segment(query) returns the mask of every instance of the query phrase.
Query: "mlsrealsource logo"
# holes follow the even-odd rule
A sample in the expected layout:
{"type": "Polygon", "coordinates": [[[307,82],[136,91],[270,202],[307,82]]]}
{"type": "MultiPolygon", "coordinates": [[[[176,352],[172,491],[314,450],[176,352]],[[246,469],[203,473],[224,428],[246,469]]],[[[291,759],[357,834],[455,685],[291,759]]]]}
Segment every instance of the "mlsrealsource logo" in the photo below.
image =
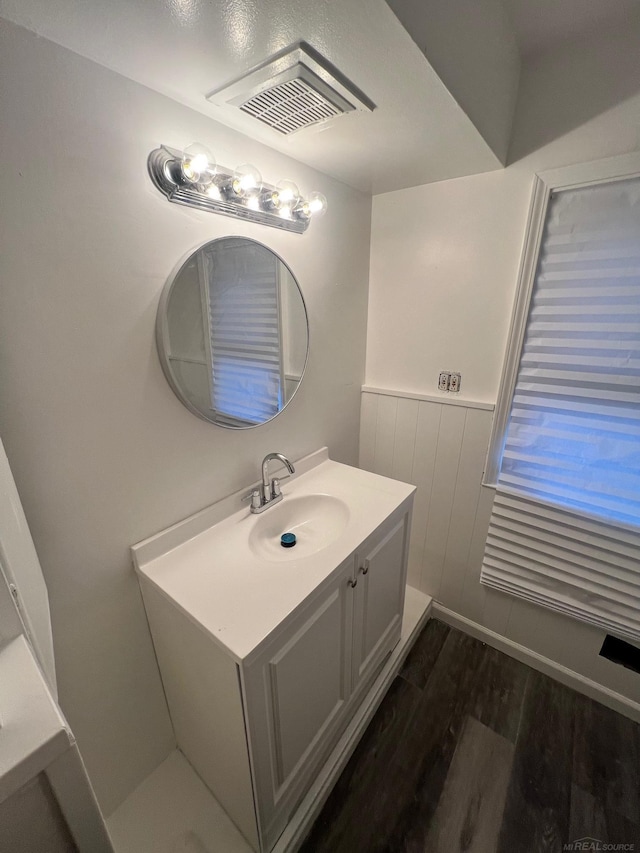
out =
{"type": "Polygon", "coordinates": [[[603,842],[597,839],[589,837],[585,837],[563,845],[563,851],[589,851],[592,853],[605,853],[605,851],[635,851],[635,847],[634,843],[623,843],[603,842]]]}

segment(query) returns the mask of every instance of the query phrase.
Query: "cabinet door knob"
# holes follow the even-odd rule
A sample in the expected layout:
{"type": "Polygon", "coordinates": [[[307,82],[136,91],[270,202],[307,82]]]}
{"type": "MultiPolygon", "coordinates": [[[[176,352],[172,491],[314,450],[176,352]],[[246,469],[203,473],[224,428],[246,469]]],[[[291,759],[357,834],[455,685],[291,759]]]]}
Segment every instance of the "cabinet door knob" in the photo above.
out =
{"type": "Polygon", "coordinates": [[[353,588],[355,588],[357,585],[357,578],[350,578],[348,581],[349,586],[353,588]]]}
{"type": "Polygon", "coordinates": [[[368,574],[369,569],[369,565],[368,561],[365,561],[364,565],[362,567],[361,566],[359,571],[364,575],[368,574]]]}

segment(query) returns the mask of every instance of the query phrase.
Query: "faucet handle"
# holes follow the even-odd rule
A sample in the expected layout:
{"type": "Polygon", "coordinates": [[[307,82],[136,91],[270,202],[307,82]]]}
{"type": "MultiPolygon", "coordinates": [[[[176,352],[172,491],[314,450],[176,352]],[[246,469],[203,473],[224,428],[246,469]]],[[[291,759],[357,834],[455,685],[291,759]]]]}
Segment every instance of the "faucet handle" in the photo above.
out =
{"type": "Polygon", "coordinates": [[[262,504],[261,497],[259,489],[256,488],[251,491],[240,499],[243,502],[251,500],[251,509],[254,510],[260,508],[262,504]]]}
{"type": "Polygon", "coordinates": [[[271,482],[271,494],[272,498],[280,496],[281,492],[280,485],[282,481],[291,477],[291,474],[288,473],[278,477],[274,477],[271,482]]]}

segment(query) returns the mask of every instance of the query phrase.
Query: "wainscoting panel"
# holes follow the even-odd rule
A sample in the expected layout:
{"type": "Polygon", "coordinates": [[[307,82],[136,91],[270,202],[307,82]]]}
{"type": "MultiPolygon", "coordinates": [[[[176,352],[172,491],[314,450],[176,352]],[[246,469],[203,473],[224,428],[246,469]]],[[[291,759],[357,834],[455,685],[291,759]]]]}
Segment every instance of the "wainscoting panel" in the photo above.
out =
{"type": "Polygon", "coordinates": [[[413,483],[418,488],[415,499],[409,563],[409,583],[428,593],[451,609],[461,612],[464,597],[469,608],[479,615],[487,591],[479,583],[479,574],[493,492],[480,486],[493,413],[490,408],[479,408],[365,392],[362,397],[360,466],[380,474],[413,483]],[[470,571],[474,579],[473,583],[466,583],[470,571]]]}
{"type": "MultiPolygon", "coordinates": [[[[360,467],[416,485],[410,546],[408,581],[455,615],[471,622],[481,631],[492,632],[593,682],[625,702],[640,703],[640,676],[599,656],[605,631],[481,585],[480,572],[495,490],[481,485],[494,407],[453,398],[426,398],[367,387],[362,394],[360,437],[360,467]]],[[[610,705],[616,701],[602,698],[610,705]]]]}

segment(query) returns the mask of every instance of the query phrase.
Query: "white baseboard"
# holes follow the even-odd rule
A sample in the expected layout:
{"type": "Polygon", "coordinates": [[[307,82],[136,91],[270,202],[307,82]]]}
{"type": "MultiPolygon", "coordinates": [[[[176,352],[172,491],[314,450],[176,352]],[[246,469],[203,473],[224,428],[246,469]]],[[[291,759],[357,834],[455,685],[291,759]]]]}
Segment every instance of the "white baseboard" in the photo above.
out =
{"type": "Polygon", "coordinates": [[[583,676],[576,672],[464,617],[434,601],[431,616],[501,651],[527,665],[553,678],[568,687],[614,710],[635,721],[640,723],[640,704],[583,676]]]}

